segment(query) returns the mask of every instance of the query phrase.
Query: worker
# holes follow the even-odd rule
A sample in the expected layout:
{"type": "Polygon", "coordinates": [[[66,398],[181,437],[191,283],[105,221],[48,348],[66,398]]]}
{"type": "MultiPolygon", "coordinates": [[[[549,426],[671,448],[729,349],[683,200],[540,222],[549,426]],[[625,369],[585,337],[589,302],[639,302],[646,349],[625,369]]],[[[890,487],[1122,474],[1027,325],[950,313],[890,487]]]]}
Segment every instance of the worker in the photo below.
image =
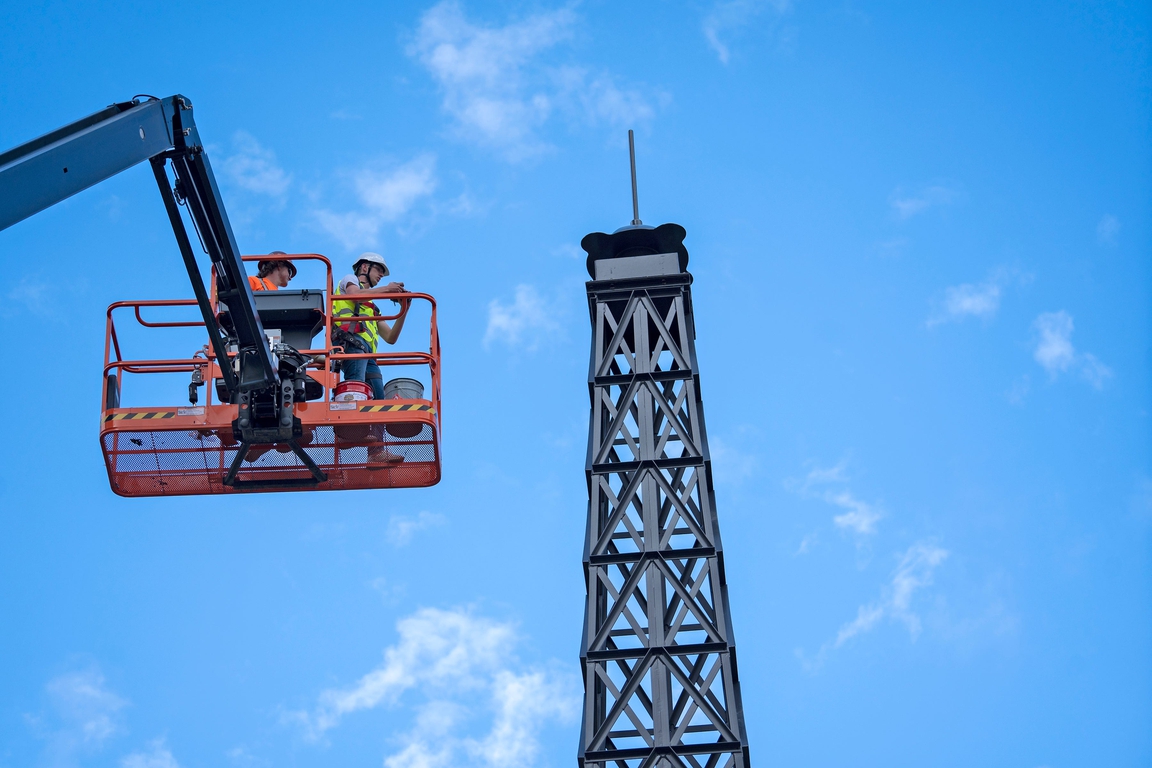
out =
{"type": "MultiPolygon", "coordinates": [[[[290,280],[296,276],[297,270],[293,263],[286,259],[275,259],[269,258],[258,261],[258,276],[249,275],[248,280],[252,291],[269,290],[275,290],[287,286],[290,280]]],[[[272,251],[268,256],[287,255],[282,251],[272,251]]]]}
{"type": "MultiPolygon", "coordinates": [[[[400,313],[392,325],[382,320],[352,320],[341,322],[341,317],[382,315],[372,300],[374,296],[405,291],[403,282],[393,282],[380,286],[380,280],[390,274],[382,255],[366,251],[353,264],[353,273],[340,278],[334,290],[335,294],[356,298],[334,302],[334,342],[343,346],[346,353],[370,354],[377,352],[379,339],[393,345],[401,332],[410,303],[408,299],[397,301],[401,307],[400,313]]],[[[367,382],[373,390],[373,399],[384,399],[383,380],[377,363],[370,359],[343,360],[344,380],[367,382]]]]}
{"type": "MultiPolygon", "coordinates": [[[[333,303],[334,343],[343,346],[346,353],[372,354],[376,352],[379,339],[394,345],[402,329],[410,304],[409,299],[395,300],[400,306],[400,312],[391,325],[383,320],[358,320],[356,316],[382,316],[372,299],[380,294],[404,292],[403,282],[390,282],[382,287],[379,282],[390,273],[382,255],[366,251],[353,263],[353,273],[340,278],[334,289],[335,295],[348,296],[349,300],[338,300],[333,303]],[[342,322],[341,317],[350,318],[342,322]]],[[[365,381],[372,389],[374,400],[384,400],[384,382],[377,363],[374,359],[362,358],[341,361],[345,381],[365,381]]],[[[368,452],[368,466],[404,461],[404,457],[390,452],[379,446],[370,446],[368,452]]],[[[372,438],[378,442],[382,436],[373,429],[372,438]]]]}

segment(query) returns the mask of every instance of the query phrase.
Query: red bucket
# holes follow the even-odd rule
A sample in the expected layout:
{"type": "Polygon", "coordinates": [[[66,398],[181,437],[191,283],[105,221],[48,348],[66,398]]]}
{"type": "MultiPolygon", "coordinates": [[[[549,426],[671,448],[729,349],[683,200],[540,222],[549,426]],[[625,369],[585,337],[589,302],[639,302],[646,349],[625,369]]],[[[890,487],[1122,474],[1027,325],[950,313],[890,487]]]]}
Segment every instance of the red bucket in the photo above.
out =
{"type": "Polygon", "coordinates": [[[346,381],[340,383],[334,390],[333,401],[339,402],[370,400],[372,396],[372,389],[367,383],[360,381],[346,381]]]}

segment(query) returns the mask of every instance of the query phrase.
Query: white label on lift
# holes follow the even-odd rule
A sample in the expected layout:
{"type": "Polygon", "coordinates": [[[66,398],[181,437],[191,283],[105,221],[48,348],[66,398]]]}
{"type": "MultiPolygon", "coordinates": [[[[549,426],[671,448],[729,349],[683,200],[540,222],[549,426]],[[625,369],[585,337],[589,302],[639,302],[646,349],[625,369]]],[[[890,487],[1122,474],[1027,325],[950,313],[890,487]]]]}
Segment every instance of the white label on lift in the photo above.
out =
{"type": "Polygon", "coordinates": [[[357,401],[344,401],[342,402],[330,402],[329,407],[330,411],[356,410],[358,405],[357,401]]]}
{"type": "Polygon", "coordinates": [[[200,416],[204,415],[205,411],[204,407],[179,407],[177,413],[178,416],[200,416]]]}

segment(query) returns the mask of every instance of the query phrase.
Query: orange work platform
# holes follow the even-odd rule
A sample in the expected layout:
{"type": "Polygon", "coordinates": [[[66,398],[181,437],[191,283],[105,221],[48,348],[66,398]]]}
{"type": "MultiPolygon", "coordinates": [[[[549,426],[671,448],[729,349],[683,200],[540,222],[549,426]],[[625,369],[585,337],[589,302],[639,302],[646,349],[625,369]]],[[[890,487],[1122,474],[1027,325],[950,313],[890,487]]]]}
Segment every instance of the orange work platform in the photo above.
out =
{"type": "MultiPolygon", "coordinates": [[[[440,353],[433,297],[418,293],[390,294],[386,297],[427,303],[431,308],[427,352],[379,351],[374,354],[347,354],[332,342],[332,280],[330,263],[319,254],[293,254],[278,259],[321,261],[328,269],[323,336],[315,339],[316,350],[300,350],[314,359],[306,373],[322,385],[323,398],[292,405],[303,430],[296,443],[316,467],[320,477],[286,444],[258,444],[250,446],[230,485],[225,480],[241,446],[232,432],[239,406],[212,402],[220,371],[209,344],[188,358],[141,360],[124,357],[113,316],[120,310],[131,310],[137,323],[147,329],[203,327],[203,321],[157,321],[143,316],[173,310],[160,308],[195,307],[195,300],[117,302],[108,308],[105,367],[105,402],[101,413],[100,440],[112,490],[123,497],[160,496],[272,491],[337,490],[419,487],[435,485],[441,478],[440,353]],[[427,371],[428,399],[333,401],[333,391],[341,375],[331,369],[340,359],[374,359],[387,380],[390,367],[409,376],[414,369],[427,371]],[[130,406],[125,398],[132,393],[131,380],[151,374],[186,374],[191,377],[198,373],[204,401],[198,404],[177,404],[187,393],[187,382],[173,389],[172,406],[130,406]]],[[[407,325],[397,344],[424,332],[407,325]]],[[[268,256],[244,256],[247,262],[268,256]]]]}

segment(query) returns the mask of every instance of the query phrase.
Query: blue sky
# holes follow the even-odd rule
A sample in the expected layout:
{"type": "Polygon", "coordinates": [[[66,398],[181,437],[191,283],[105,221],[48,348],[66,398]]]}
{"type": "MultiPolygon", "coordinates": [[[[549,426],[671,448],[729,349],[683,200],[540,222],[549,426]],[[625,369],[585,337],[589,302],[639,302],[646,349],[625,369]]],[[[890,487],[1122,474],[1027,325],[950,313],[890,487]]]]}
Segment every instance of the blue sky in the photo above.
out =
{"type": "Polygon", "coordinates": [[[430,490],[158,500],[124,500],[110,493],[96,440],[105,306],[118,299],[191,296],[150,172],[140,166],[0,233],[0,321],[9,344],[8,428],[0,462],[0,766],[363,766],[572,766],[578,730],[588,335],[581,236],[628,223],[627,128],[637,130],[641,218],[687,227],[702,377],[749,735],[755,765],[872,766],[1134,766],[1152,763],[1152,470],[1149,439],[1152,152],[1148,5],[1137,3],[881,3],[804,0],[589,3],[225,4],[44,3],[5,8],[0,26],[0,147],[9,147],[137,93],[190,96],[243,251],[318,251],[343,264],[368,247],[384,252],[396,277],[439,298],[444,349],[444,481],[430,490]]]}

